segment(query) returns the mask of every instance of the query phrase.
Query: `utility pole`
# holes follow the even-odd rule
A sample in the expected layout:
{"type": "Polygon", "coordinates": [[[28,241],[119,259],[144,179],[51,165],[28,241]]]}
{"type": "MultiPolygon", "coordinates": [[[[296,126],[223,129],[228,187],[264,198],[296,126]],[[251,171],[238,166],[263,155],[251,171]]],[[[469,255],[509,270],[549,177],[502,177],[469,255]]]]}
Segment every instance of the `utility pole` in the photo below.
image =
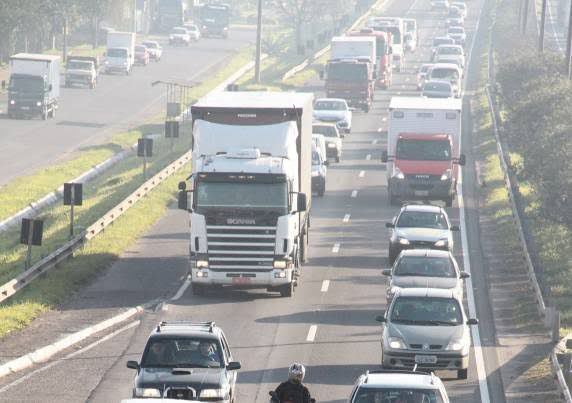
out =
{"type": "Polygon", "coordinates": [[[528,18],[529,4],[529,0],[524,0],[525,2],[523,13],[523,17],[522,32],[524,35],[526,32],[528,18]]]}
{"type": "Polygon", "coordinates": [[[261,46],[262,24],[262,0],[258,0],[258,5],[257,28],[256,48],[255,63],[255,75],[254,79],[256,84],[260,83],[261,53],[261,46]]]}
{"type": "Polygon", "coordinates": [[[572,39],[572,0],[570,3],[569,19],[568,24],[568,31],[566,49],[566,65],[569,79],[572,79],[571,53],[572,39]]]}
{"type": "Polygon", "coordinates": [[[545,32],[546,16],[547,0],[542,0],[541,21],[540,26],[539,39],[538,50],[541,54],[542,53],[544,49],[544,38],[545,32]]]}

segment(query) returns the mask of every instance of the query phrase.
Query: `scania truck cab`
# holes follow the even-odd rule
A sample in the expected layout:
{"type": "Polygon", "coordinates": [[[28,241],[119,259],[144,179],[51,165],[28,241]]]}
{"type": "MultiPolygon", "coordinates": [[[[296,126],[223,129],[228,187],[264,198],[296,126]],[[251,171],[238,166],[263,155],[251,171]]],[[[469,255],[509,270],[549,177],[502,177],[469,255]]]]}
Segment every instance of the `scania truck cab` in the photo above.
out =
{"type": "Polygon", "coordinates": [[[278,291],[283,296],[291,296],[300,274],[302,262],[306,259],[311,198],[312,93],[222,92],[199,100],[191,109],[193,124],[193,149],[192,174],[188,182],[193,187],[188,191],[186,182],[179,183],[179,207],[190,211],[190,259],[191,285],[194,293],[201,294],[210,286],[232,286],[246,288],[265,288],[270,291],[278,291]]]}

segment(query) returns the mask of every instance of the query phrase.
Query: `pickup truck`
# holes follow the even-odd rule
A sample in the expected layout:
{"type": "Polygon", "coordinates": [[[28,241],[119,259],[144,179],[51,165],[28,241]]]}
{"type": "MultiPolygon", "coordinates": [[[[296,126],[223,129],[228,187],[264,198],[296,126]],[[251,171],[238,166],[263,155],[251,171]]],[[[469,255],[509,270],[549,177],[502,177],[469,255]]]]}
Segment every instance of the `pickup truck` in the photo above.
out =
{"type": "Polygon", "coordinates": [[[93,89],[96,87],[99,73],[99,63],[97,57],[79,56],[69,56],[67,59],[65,75],[65,86],[68,87],[79,84],[93,89]]]}

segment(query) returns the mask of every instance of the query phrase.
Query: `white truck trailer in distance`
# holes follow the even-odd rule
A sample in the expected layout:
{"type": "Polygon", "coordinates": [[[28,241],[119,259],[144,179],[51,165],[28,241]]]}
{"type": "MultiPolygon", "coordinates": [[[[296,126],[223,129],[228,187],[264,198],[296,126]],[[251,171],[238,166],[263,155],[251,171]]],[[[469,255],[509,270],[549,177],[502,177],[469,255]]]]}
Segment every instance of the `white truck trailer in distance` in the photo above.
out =
{"type": "Polygon", "coordinates": [[[208,286],[223,285],[250,288],[265,288],[271,291],[279,291],[282,296],[291,296],[307,253],[309,214],[311,206],[311,157],[313,94],[304,93],[239,92],[222,92],[205,97],[191,107],[193,126],[191,191],[185,182],[180,183],[179,207],[190,212],[191,230],[190,237],[191,285],[194,293],[202,293],[208,286]]]}
{"type": "Polygon", "coordinates": [[[131,72],[134,63],[136,34],[132,32],[109,31],[107,35],[107,46],[104,65],[104,70],[107,74],[115,72],[123,73],[127,75],[131,72]]]}

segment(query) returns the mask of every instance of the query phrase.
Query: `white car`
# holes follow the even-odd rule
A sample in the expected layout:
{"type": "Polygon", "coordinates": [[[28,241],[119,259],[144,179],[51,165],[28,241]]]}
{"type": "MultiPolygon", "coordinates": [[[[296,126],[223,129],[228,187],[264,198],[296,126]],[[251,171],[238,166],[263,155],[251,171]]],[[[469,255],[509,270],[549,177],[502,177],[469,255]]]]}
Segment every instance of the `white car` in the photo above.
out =
{"type": "Polygon", "coordinates": [[[455,43],[460,45],[464,45],[466,41],[466,34],[464,28],[460,26],[452,26],[448,28],[447,32],[447,36],[451,38],[455,41],[455,43]]]}
{"type": "Polygon", "coordinates": [[[369,371],[359,376],[354,385],[348,403],[377,402],[421,402],[450,403],[445,387],[441,379],[431,373],[420,371],[411,371],[403,370],[399,371],[385,370],[378,370],[374,371],[369,371]]]}
{"type": "Polygon", "coordinates": [[[189,33],[185,27],[176,27],[174,28],[173,28],[169,36],[169,44],[175,45],[178,44],[189,46],[191,41],[191,37],[189,33]]]}
{"type": "Polygon", "coordinates": [[[312,126],[312,130],[313,134],[321,134],[324,136],[326,143],[326,158],[334,158],[336,162],[340,162],[341,157],[342,153],[342,142],[343,134],[340,134],[337,127],[335,123],[319,122],[315,122],[312,126]]]}
{"type": "Polygon", "coordinates": [[[430,3],[432,11],[433,10],[442,10],[446,11],[448,10],[450,6],[448,1],[446,0],[432,0],[430,3]]]}
{"type": "Polygon", "coordinates": [[[314,106],[314,111],[313,115],[314,119],[326,122],[332,122],[336,124],[339,130],[347,133],[351,133],[352,121],[352,110],[344,99],[338,98],[320,98],[315,101],[314,106]]]}
{"type": "Polygon", "coordinates": [[[456,64],[446,63],[436,63],[431,69],[427,78],[429,82],[430,81],[440,81],[447,80],[452,84],[454,92],[456,97],[460,97],[462,89],[461,88],[461,83],[462,71],[456,64]]]}
{"type": "Polygon", "coordinates": [[[192,40],[196,42],[200,39],[201,35],[200,31],[197,25],[190,23],[186,23],[184,26],[187,30],[192,40]]]}
{"type": "Polygon", "coordinates": [[[391,269],[383,269],[382,275],[390,277],[390,281],[386,293],[386,299],[388,306],[399,289],[410,288],[433,288],[448,289],[452,291],[462,300],[463,298],[464,282],[463,280],[470,277],[469,273],[460,270],[457,262],[451,252],[447,251],[431,249],[412,249],[402,251],[391,269]]]}
{"type": "Polygon", "coordinates": [[[447,28],[454,26],[464,26],[464,21],[463,17],[459,17],[461,16],[457,17],[448,17],[446,20],[446,24],[445,24],[447,28]]]}
{"type": "Polygon", "coordinates": [[[453,85],[448,81],[440,81],[426,81],[422,89],[422,96],[428,98],[453,98],[456,94],[453,88],[453,85]]]}
{"type": "Polygon", "coordinates": [[[452,58],[456,59],[455,64],[458,64],[461,69],[464,69],[465,65],[465,56],[463,47],[460,45],[440,45],[435,49],[434,60],[436,62],[438,62],[439,58],[444,56],[449,57],[449,61],[452,58]]]}
{"type": "Polygon", "coordinates": [[[324,135],[315,133],[313,133],[312,136],[312,140],[313,142],[316,146],[318,151],[321,155],[323,160],[327,159],[327,151],[326,141],[324,135]]]}
{"type": "Polygon", "coordinates": [[[426,76],[433,64],[429,64],[427,63],[421,65],[418,71],[417,78],[417,89],[420,90],[422,89],[424,84],[426,81],[426,76]]]}
{"type": "Polygon", "coordinates": [[[152,59],[158,62],[161,59],[163,50],[159,43],[155,41],[145,41],[141,44],[146,47],[149,53],[150,59],[152,59]]]}
{"type": "Polygon", "coordinates": [[[461,14],[464,20],[465,19],[467,18],[467,7],[465,3],[463,2],[452,2],[451,5],[453,7],[457,7],[460,11],[461,14]]]}
{"type": "Polygon", "coordinates": [[[446,44],[454,45],[455,43],[453,39],[445,36],[443,37],[435,37],[432,42],[432,50],[431,61],[433,61],[438,46],[446,44]]]}
{"type": "Polygon", "coordinates": [[[326,184],[327,170],[328,160],[322,156],[321,152],[318,149],[315,144],[312,144],[312,162],[311,179],[311,183],[312,191],[316,193],[318,197],[323,197],[325,193],[326,188],[326,184]]]}

